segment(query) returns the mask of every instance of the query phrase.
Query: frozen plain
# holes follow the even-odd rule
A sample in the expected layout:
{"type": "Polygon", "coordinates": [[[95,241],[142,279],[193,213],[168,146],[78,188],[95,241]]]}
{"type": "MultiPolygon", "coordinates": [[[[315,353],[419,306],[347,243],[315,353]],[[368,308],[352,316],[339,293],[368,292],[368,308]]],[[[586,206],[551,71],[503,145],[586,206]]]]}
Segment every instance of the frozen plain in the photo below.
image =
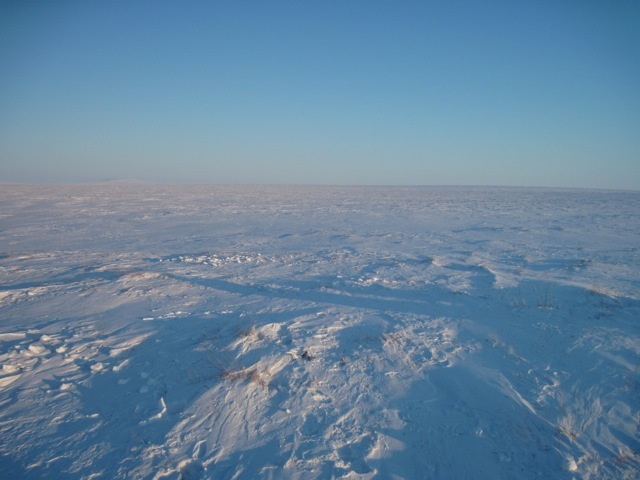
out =
{"type": "Polygon", "coordinates": [[[637,478],[640,465],[640,192],[498,188],[199,186],[96,185],[92,186],[1,186],[0,199],[0,478],[406,479],[523,478],[595,479],[637,478]]]}

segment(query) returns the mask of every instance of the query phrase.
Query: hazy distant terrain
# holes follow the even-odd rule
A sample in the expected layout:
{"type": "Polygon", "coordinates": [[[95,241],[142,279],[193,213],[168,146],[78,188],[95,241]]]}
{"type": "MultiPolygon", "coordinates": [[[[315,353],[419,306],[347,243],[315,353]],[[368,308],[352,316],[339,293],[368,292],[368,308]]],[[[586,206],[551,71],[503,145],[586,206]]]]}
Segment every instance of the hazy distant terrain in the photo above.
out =
{"type": "Polygon", "coordinates": [[[275,479],[555,478],[637,478],[640,461],[640,192],[499,188],[392,187],[164,186],[137,184],[83,186],[2,186],[0,203],[0,478],[145,478],[275,479]]]}

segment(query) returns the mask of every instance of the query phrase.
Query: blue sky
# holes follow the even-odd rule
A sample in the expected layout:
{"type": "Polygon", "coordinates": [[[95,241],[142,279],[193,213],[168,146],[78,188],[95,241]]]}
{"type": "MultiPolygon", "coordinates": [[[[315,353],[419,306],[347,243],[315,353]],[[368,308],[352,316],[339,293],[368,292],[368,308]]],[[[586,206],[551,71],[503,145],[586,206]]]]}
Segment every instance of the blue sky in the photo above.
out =
{"type": "Polygon", "coordinates": [[[1,2],[0,11],[0,182],[89,182],[120,178],[183,183],[250,183],[518,185],[640,189],[640,3],[636,1],[324,1],[230,1],[226,2],[78,1],[1,2]]]}

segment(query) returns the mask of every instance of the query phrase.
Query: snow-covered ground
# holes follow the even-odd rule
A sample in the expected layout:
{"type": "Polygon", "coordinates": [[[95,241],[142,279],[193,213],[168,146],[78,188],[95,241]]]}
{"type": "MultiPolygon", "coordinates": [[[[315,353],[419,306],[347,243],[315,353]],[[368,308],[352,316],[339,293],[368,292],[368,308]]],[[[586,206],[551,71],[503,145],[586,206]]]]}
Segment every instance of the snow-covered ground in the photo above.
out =
{"type": "Polygon", "coordinates": [[[0,193],[0,478],[134,478],[287,479],[638,478],[640,463],[640,192],[487,188],[426,188],[95,185],[91,186],[2,186],[0,193]]]}

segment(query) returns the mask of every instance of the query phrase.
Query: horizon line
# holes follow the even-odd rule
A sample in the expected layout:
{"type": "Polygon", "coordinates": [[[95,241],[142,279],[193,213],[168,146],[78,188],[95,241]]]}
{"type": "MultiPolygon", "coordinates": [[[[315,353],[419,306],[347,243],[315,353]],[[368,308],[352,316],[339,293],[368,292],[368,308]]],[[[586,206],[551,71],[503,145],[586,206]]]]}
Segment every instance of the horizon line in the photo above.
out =
{"type": "Polygon", "coordinates": [[[0,181],[0,185],[7,186],[79,187],[86,186],[129,186],[133,187],[138,186],[158,187],[165,186],[171,187],[186,186],[202,187],[211,186],[264,187],[298,187],[331,188],[341,187],[346,188],[470,188],[523,189],[554,190],[579,190],[629,192],[640,193],[640,189],[626,188],[598,187],[556,186],[526,185],[496,184],[358,184],[336,183],[304,183],[244,182],[179,182],[153,181],[134,179],[114,179],[112,180],[68,182],[24,182],[0,181]]]}

